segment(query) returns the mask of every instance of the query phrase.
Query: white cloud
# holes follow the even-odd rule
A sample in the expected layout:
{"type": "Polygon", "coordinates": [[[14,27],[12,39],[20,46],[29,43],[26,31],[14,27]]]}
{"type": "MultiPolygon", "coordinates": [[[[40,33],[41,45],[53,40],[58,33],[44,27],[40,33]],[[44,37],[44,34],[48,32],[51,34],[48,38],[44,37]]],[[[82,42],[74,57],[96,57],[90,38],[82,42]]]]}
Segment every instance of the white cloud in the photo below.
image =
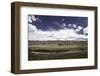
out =
{"type": "Polygon", "coordinates": [[[88,34],[88,25],[86,28],[84,28],[83,32],[84,30],[84,34],[88,34]]]}
{"type": "MultiPolygon", "coordinates": [[[[32,40],[37,40],[41,41],[46,40],[86,40],[87,39],[87,35],[86,37],[85,33],[87,33],[88,27],[85,28],[84,31],[84,35],[80,35],[75,32],[78,31],[79,31],[84,28],[80,27],[82,26],[78,26],[78,28],[76,30],[72,29],[65,28],[66,24],[65,23],[61,26],[58,24],[60,23],[55,22],[55,24],[59,25],[59,27],[60,27],[64,27],[62,28],[61,29],[57,31],[58,30],[53,30],[52,28],[48,28],[52,30],[47,31],[43,31],[38,29],[37,28],[35,25],[29,24],[28,27],[28,35],[29,33],[28,37],[30,37],[27,39],[32,40]]],[[[29,16],[28,18],[29,22],[32,22],[32,20],[35,21],[39,19],[34,16],[29,16]]],[[[72,27],[72,24],[68,24],[69,27],[72,27]]],[[[76,28],[76,26],[77,25],[73,24],[73,27],[76,28]]]]}
{"type": "Polygon", "coordinates": [[[61,27],[61,28],[65,28],[66,26],[66,24],[64,22],[61,27]]]}
{"type": "Polygon", "coordinates": [[[69,29],[65,28],[58,31],[53,30],[51,31],[46,31],[38,30],[36,27],[36,26],[29,24],[29,40],[41,40],[39,41],[46,40],[86,40],[87,38],[87,36],[83,35],[78,35],[75,31],[74,29],[69,29]]]}
{"type": "Polygon", "coordinates": [[[81,29],[76,29],[76,32],[79,32],[80,30],[81,29]]]}
{"type": "Polygon", "coordinates": [[[81,30],[83,28],[80,26],[78,26],[78,29],[81,30]]]}
{"type": "Polygon", "coordinates": [[[73,24],[68,24],[69,27],[73,26],[71,25],[73,24]]]}
{"type": "Polygon", "coordinates": [[[75,24],[73,24],[73,27],[76,28],[78,26],[75,24]]]}
{"type": "Polygon", "coordinates": [[[32,23],[31,16],[28,16],[28,21],[32,23]]]}
{"type": "Polygon", "coordinates": [[[29,22],[33,23],[32,22],[32,20],[35,21],[38,19],[33,15],[29,16],[28,17],[29,22]]]}
{"type": "Polygon", "coordinates": [[[37,27],[31,24],[29,24],[28,26],[29,30],[28,28],[29,32],[35,33],[34,32],[38,31],[38,29],[36,28],[37,27]]]}
{"type": "Polygon", "coordinates": [[[83,29],[81,26],[78,26],[76,30],[76,32],[78,32],[83,29]]]}
{"type": "Polygon", "coordinates": [[[31,16],[32,20],[35,21],[38,19],[34,16],[31,16]]]}

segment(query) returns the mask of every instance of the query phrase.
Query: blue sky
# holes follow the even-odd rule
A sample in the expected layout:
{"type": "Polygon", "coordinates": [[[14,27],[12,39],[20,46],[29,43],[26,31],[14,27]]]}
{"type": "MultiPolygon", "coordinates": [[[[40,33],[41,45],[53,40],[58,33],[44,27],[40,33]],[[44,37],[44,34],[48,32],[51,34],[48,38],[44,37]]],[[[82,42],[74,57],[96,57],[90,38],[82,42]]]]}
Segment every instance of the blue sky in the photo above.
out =
{"type": "Polygon", "coordinates": [[[58,40],[56,39],[63,40],[70,40],[68,39],[73,40],[83,40],[81,39],[85,40],[84,39],[86,40],[88,35],[88,17],[76,17],[72,16],[74,17],[70,16],[54,16],[38,15],[28,15],[28,24],[29,30],[28,28],[29,34],[29,39],[32,40],[58,40]]]}
{"type": "MultiPolygon", "coordinates": [[[[38,28],[36,29],[39,29],[44,31],[53,30],[59,30],[65,28],[69,28],[69,29],[73,28],[74,29],[78,27],[79,26],[83,27],[81,28],[86,28],[88,25],[88,18],[86,17],[79,17],[65,16],[50,16],[38,15],[34,15],[37,20],[34,21],[34,20],[30,23],[34,25],[38,28]],[[68,25],[74,25],[72,24],[77,25],[75,27],[71,26],[68,25]]],[[[83,30],[81,30],[77,33],[81,33],[79,34],[83,33],[83,30]]],[[[30,16],[32,16],[31,14],[30,16]]]]}

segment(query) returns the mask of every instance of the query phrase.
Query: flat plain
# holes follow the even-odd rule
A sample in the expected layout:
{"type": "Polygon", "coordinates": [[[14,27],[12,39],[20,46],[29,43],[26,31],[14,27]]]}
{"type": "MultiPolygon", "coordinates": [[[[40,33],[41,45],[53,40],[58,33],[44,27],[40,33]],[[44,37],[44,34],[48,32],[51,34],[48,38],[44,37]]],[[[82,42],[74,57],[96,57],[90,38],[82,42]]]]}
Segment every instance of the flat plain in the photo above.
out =
{"type": "Polygon", "coordinates": [[[48,60],[63,59],[77,59],[84,58],[88,58],[88,52],[87,47],[88,49],[87,44],[88,46],[87,41],[62,41],[58,40],[56,41],[28,41],[28,59],[29,61],[36,60],[48,60]]]}

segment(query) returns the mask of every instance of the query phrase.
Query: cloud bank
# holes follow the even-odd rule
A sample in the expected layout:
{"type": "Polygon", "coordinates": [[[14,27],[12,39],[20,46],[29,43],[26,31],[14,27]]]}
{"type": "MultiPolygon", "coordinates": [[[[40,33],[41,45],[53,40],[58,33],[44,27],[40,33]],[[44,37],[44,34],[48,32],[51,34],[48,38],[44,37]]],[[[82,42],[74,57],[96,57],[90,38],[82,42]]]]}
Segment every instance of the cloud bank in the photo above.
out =
{"type": "MultiPolygon", "coordinates": [[[[38,30],[36,26],[32,24],[28,24],[29,30],[28,28],[28,32],[29,36],[28,35],[30,41],[31,40],[36,40],[40,41],[55,40],[63,40],[61,41],[66,40],[72,40],[79,41],[83,41],[88,39],[87,36],[88,31],[88,27],[84,28],[83,28],[80,26],[79,26],[76,28],[77,25],[73,24],[74,25],[69,24],[69,26],[72,26],[77,29],[72,29],[74,28],[71,29],[67,28],[63,28],[59,30],[53,30],[43,31],[39,29],[38,30]],[[78,31],[82,30],[82,28],[84,33],[82,34],[78,34],[77,31],[78,31]]],[[[32,19],[34,21],[38,20],[33,16],[31,17],[29,17],[29,22],[32,22],[32,19]]],[[[63,24],[63,27],[67,26],[65,25],[67,24],[63,24]]]]}

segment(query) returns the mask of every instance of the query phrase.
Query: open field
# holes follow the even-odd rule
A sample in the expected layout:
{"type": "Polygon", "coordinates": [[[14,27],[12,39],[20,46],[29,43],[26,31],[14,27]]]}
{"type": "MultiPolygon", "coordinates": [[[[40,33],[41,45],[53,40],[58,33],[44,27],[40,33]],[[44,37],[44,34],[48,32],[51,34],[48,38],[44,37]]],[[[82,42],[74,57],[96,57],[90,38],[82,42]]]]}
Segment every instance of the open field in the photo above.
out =
{"type": "Polygon", "coordinates": [[[61,59],[72,59],[83,58],[87,58],[88,57],[87,46],[87,41],[29,41],[28,52],[28,59],[31,60],[46,60],[61,59]]]}

